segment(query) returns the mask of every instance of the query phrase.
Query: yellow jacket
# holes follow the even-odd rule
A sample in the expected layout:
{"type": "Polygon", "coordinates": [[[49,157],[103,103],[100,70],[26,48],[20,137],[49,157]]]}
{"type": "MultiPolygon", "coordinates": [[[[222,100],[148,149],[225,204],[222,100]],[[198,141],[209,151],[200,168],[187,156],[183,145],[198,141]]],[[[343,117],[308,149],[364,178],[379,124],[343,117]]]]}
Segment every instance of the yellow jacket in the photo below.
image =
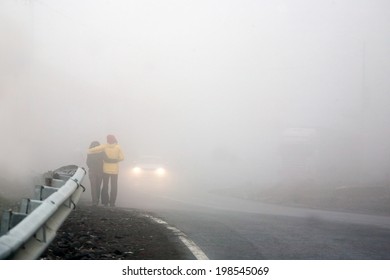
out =
{"type": "MultiPolygon", "coordinates": [[[[119,172],[119,166],[118,162],[124,160],[124,156],[122,151],[119,145],[117,144],[103,144],[98,146],[97,146],[88,150],[88,154],[92,154],[102,152],[104,152],[108,159],[108,160],[112,160],[115,162],[108,162],[104,160],[103,168],[103,172],[107,174],[118,174],[119,172]]],[[[105,158],[104,156],[103,159],[105,158]]]]}

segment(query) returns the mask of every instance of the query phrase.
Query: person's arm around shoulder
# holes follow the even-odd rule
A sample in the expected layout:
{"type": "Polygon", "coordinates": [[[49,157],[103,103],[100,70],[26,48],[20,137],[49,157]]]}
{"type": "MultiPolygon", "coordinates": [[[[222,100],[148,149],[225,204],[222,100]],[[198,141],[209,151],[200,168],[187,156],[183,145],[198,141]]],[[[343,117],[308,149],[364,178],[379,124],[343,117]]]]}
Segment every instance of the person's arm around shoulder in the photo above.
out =
{"type": "Polygon", "coordinates": [[[94,154],[99,153],[104,151],[105,147],[105,145],[101,145],[88,149],[88,154],[94,154]]]}

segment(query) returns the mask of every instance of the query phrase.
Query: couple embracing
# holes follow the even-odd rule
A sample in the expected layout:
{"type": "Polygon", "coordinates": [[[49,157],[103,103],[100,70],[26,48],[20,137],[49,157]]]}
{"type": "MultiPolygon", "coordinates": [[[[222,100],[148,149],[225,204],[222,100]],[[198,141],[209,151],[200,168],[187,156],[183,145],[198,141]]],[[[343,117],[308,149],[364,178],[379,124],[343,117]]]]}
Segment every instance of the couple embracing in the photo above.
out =
{"type": "Polygon", "coordinates": [[[107,144],[101,144],[97,141],[93,141],[88,149],[87,162],[86,162],[89,169],[89,176],[91,187],[92,205],[97,207],[101,196],[101,203],[105,206],[115,207],[115,203],[118,190],[118,184],[119,162],[125,159],[121,148],[119,145],[117,140],[114,135],[107,135],[107,144]],[[109,193],[109,182],[111,187],[109,193]],[[101,188],[102,181],[104,186],[101,188]]]}

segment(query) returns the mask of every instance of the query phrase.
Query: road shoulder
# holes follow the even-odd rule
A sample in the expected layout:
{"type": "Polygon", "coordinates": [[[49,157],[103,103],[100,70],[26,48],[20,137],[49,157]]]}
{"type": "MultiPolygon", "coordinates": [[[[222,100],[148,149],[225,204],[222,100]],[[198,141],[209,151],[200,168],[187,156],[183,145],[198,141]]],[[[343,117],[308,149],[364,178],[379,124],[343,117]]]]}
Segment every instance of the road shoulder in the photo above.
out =
{"type": "Polygon", "coordinates": [[[51,260],[111,260],[115,259],[122,260],[190,260],[195,258],[189,250],[174,233],[162,224],[157,223],[148,217],[154,214],[134,209],[109,208],[105,207],[94,207],[81,204],[73,211],[58,231],[55,239],[42,256],[42,259],[51,260]]]}

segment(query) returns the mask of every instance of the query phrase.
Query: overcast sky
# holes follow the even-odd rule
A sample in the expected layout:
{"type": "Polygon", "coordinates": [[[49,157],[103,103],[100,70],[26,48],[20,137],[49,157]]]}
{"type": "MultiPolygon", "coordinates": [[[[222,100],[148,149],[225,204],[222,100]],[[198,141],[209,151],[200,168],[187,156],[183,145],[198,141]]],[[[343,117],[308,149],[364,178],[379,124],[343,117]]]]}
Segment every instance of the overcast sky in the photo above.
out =
{"type": "Polygon", "coordinates": [[[390,79],[390,2],[386,0],[319,0],[208,1],[52,0],[22,1],[0,0],[0,108],[3,154],[1,161],[4,170],[51,169],[69,163],[84,164],[85,151],[92,139],[104,142],[107,134],[112,133],[116,135],[126,154],[127,164],[139,154],[158,154],[176,163],[197,168],[216,169],[231,173],[231,167],[236,165],[239,171],[234,177],[254,176],[255,180],[276,178],[279,157],[277,148],[284,131],[291,127],[314,127],[363,133],[365,156],[378,163],[380,171],[371,176],[382,176],[389,163],[385,156],[390,156],[388,114],[390,79]]]}

